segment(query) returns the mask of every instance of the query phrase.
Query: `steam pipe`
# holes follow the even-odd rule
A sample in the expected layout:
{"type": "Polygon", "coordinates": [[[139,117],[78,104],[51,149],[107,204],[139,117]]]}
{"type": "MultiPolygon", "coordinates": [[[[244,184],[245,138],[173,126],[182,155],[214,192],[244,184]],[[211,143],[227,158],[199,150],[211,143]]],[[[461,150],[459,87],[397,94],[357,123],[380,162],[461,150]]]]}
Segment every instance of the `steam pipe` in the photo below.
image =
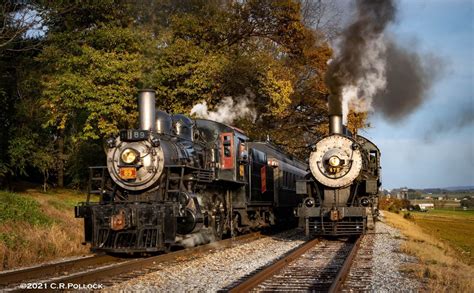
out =
{"type": "Polygon", "coordinates": [[[342,115],[342,103],[340,97],[336,95],[333,95],[329,96],[328,104],[329,108],[329,133],[332,134],[342,134],[343,132],[342,115]]]}
{"type": "Polygon", "coordinates": [[[145,130],[155,130],[155,91],[151,89],[144,89],[139,91],[138,101],[139,111],[139,115],[140,129],[145,130]]]}

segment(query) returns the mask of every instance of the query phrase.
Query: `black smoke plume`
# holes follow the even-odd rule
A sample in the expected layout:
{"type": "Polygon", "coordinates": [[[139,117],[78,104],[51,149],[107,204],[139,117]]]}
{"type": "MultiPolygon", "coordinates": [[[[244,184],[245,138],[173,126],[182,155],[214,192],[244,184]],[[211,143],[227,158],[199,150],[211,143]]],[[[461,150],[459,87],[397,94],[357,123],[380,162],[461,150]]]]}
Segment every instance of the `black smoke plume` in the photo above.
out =
{"type": "Polygon", "coordinates": [[[440,75],[444,66],[443,60],[431,54],[424,54],[422,55],[413,50],[414,46],[412,43],[410,49],[400,46],[393,41],[386,39],[386,87],[378,92],[373,99],[373,106],[376,111],[382,113],[387,120],[392,121],[397,121],[415,111],[424,101],[427,97],[428,91],[434,82],[440,75]]]}
{"type": "Polygon", "coordinates": [[[339,54],[332,61],[329,66],[325,79],[331,95],[329,105],[334,108],[329,109],[330,114],[342,115],[342,103],[341,98],[342,92],[342,88],[347,85],[354,85],[364,76],[366,68],[362,66],[364,55],[370,43],[376,41],[381,35],[389,23],[394,20],[396,9],[392,0],[357,0],[357,18],[352,24],[343,31],[339,54]]]}

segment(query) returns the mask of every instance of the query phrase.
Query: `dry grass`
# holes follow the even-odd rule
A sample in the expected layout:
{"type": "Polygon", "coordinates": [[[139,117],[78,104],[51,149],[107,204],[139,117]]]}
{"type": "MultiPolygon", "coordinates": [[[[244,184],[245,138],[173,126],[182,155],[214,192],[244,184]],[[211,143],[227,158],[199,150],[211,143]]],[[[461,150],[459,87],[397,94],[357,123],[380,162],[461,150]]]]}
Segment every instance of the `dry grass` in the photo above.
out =
{"type": "Polygon", "coordinates": [[[3,202],[9,199],[3,209],[15,211],[8,217],[0,218],[0,252],[1,270],[30,265],[61,257],[77,255],[88,253],[88,247],[81,245],[83,238],[83,224],[82,219],[75,219],[73,207],[75,203],[84,199],[84,195],[65,190],[61,190],[45,194],[35,190],[30,190],[21,194],[0,192],[3,202]],[[14,200],[21,198],[23,202],[32,204],[27,214],[20,217],[22,209],[14,200]],[[37,217],[42,221],[33,221],[29,219],[37,217]]]}
{"type": "Polygon", "coordinates": [[[421,279],[427,279],[427,289],[432,292],[474,292],[474,281],[472,277],[474,274],[474,268],[465,263],[461,260],[457,251],[446,242],[437,237],[432,235],[426,230],[414,222],[405,219],[400,215],[388,212],[384,212],[385,218],[389,224],[399,229],[406,237],[406,241],[403,242],[401,249],[404,253],[415,256],[419,259],[419,263],[405,267],[404,269],[413,273],[421,279]]]}

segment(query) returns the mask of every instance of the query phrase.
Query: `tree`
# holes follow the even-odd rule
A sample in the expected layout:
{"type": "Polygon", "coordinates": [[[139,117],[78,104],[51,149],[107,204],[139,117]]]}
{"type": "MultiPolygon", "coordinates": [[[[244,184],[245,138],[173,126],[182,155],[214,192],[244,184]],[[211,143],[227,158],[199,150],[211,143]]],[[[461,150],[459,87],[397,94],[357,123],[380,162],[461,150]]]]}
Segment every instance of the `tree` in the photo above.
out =
{"type": "Polygon", "coordinates": [[[338,36],[341,31],[341,28],[343,11],[341,4],[336,1],[328,0],[300,0],[301,8],[302,21],[306,26],[314,29],[324,35],[327,40],[334,40],[338,36]]]}
{"type": "MultiPolygon", "coordinates": [[[[3,84],[0,80],[0,99],[7,99],[14,114],[5,118],[0,115],[0,123],[10,125],[8,131],[0,133],[0,137],[14,138],[0,144],[9,151],[0,155],[0,172],[14,160],[19,160],[14,170],[20,175],[31,169],[41,172],[43,184],[55,177],[59,186],[68,183],[78,184],[85,166],[104,158],[90,154],[101,150],[103,138],[117,133],[120,128],[134,127],[137,119],[136,90],[148,86],[157,90],[157,105],[170,112],[187,114],[196,103],[205,101],[212,107],[227,95],[237,99],[244,96],[251,100],[258,116],[256,122],[246,119],[235,121],[235,125],[245,130],[254,139],[265,139],[267,134],[288,151],[304,156],[308,153],[307,145],[325,133],[327,127],[326,106],[327,90],[322,79],[332,52],[326,41],[328,37],[312,24],[299,1],[277,0],[256,1],[202,0],[178,1],[165,0],[132,2],[126,1],[105,0],[93,2],[34,1],[42,25],[47,28],[40,37],[40,45],[29,54],[16,52],[14,56],[19,59],[7,74],[13,78],[3,84]]],[[[9,64],[13,59],[3,54],[0,58],[0,64],[9,64]]]]}
{"type": "Polygon", "coordinates": [[[158,89],[159,102],[162,107],[171,112],[188,112],[195,103],[204,100],[212,106],[225,96],[241,97],[246,96],[253,100],[259,118],[254,124],[244,120],[235,122],[256,139],[264,139],[267,133],[288,150],[302,154],[307,153],[306,145],[324,132],[321,123],[326,123],[326,101],[327,91],[322,80],[327,62],[331,54],[330,48],[319,34],[302,23],[299,4],[291,1],[254,1],[232,2],[218,1],[212,2],[194,1],[191,8],[175,7],[175,14],[169,17],[167,22],[158,22],[156,31],[165,31],[159,41],[162,49],[158,51],[154,69],[147,82],[150,86],[158,89]],[[270,129],[266,134],[261,129],[270,129]]]}
{"type": "Polygon", "coordinates": [[[150,47],[146,31],[138,31],[131,26],[133,19],[127,13],[129,8],[128,4],[111,1],[102,1],[97,3],[88,3],[81,5],[62,6],[53,4],[49,9],[54,11],[49,23],[51,27],[46,38],[44,47],[36,60],[41,66],[41,94],[40,105],[45,113],[44,128],[51,128],[56,138],[56,165],[59,187],[64,185],[64,169],[68,159],[67,150],[79,149],[77,145],[87,140],[97,140],[117,133],[119,128],[132,127],[137,119],[134,99],[143,71],[148,68],[143,59],[150,47]]]}
{"type": "Polygon", "coordinates": [[[36,37],[43,31],[43,20],[45,16],[39,6],[33,1],[19,1],[5,0],[0,6],[0,54],[4,51],[22,51],[34,48],[38,45],[38,42],[31,42],[31,39],[36,37]]]}
{"type": "Polygon", "coordinates": [[[25,92],[22,86],[28,84],[24,82],[25,73],[30,70],[31,60],[36,53],[41,44],[41,33],[44,16],[43,12],[35,2],[15,1],[5,1],[0,4],[0,69],[0,102],[1,106],[0,117],[0,185],[5,184],[11,173],[20,170],[24,171],[24,166],[19,167],[15,161],[10,158],[11,152],[15,152],[14,146],[19,147],[13,140],[16,138],[18,125],[17,110],[19,104],[24,100],[23,93],[25,92]]]}

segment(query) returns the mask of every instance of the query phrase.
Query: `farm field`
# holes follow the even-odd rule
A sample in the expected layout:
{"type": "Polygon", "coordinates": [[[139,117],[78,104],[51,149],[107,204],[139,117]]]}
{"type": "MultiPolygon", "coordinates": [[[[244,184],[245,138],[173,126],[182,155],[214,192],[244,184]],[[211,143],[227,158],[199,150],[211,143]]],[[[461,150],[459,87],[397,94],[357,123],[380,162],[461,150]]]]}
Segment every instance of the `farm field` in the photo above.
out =
{"type": "Polygon", "coordinates": [[[461,260],[470,265],[474,265],[474,211],[455,211],[447,209],[436,209],[425,212],[411,212],[414,218],[415,223],[428,233],[449,243],[459,254],[461,260]]]}
{"type": "Polygon", "coordinates": [[[1,263],[0,270],[6,270],[18,267],[30,265],[58,258],[84,254],[88,253],[88,247],[81,245],[83,238],[83,220],[74,218],[74,206],[77,202],[85,200],[85,195],[74,191],[63,189],[50,191],[46,193],[41,192],[37,189],[31,188],[21,192],[0,191],[0,259],[1,263]]]}
{"type": "Polygon", "coordinates": [[[472,217],[467,213],[458,214],[446,211],[421,213],[411,212],[409,217],[405,214],[383,211],[384,219],[387,223],[401,231],[403,242],[399,248],[403,252],[414,256],[419,260],[412,264],[404,266],[401,270],[414,275],[426,284],[426,291],[431,292],[474,292],[474,281],[472,277],[474,273],[474,266],[467,264],[473,260],[466,249],[472,249],[472,233],[473,226],[472,217]]]}

